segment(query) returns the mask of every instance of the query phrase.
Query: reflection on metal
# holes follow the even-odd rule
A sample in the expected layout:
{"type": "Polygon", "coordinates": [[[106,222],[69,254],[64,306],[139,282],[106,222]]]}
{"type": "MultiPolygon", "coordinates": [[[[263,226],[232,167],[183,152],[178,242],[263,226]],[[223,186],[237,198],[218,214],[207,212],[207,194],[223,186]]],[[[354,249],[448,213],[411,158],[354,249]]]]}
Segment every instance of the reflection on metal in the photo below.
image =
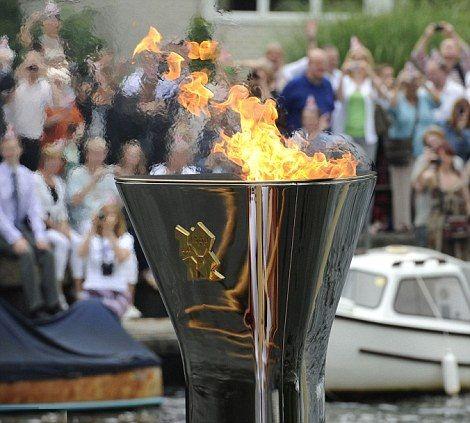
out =
{"type": "Polygon", "coordinates": [[[371,175],[342,180],[262,183],[214,180],[191,180],[153,178],[119,179],[118,185],[144,250],[159,284],[159,289],[179,339],[187,383],[187,421],[192,422],[233,422],[282,423],[321,422],[324,418],[324,367],[329,334],[340,295],[375,183],[375,175],[371,175]],[[198,284],[187,284],[188,272],[180,259],[193,256],[187,243],[192,231],[185,230],[195,222],[203,222],[210,228],[211,238],[203,231],[205,239],[198,253],[214,250],[220,261],[218,270],[226,278],[216,281],[203,277],[194,264],[190,271],[198,280],[198,284]],[[214,246],[214,235],[218,245],[214,246]]]}
{"type": "Polygon", "coordinates": [[[178,224],[175,229],[175,237],[179,242],[180,246],[179,250],[181,258],[186,265],[188,270],[187,274],[188,280],[206,279],[212,281],[219,281],[224,279],[224,276],[216,270],[220,265],[220,261],[212,250],[215,240],[215,236],[202,222],[198,222],[195,227],[191,227],[188,231],[178,224]]]}

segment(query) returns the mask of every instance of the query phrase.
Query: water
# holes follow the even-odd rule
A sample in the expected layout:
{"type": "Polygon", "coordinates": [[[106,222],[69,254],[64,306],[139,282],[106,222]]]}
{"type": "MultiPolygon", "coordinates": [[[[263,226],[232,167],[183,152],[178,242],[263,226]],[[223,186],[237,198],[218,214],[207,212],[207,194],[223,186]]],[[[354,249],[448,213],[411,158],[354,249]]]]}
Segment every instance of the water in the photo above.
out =
{"type": "MultiPolygon", "coordinates": [[[[351,402],[329,401],[326,407],[326,423],[415,423],[457,423],[470,422],[470,393],[453,398],[431,395],[384,401],[379,399],[367,402],[351,402]]],[[[0,423],[101,423],[185,423],[185,400],[183,391],[179,391],[166,399],[164,405],[158,408],[154,408],[110,413],[78,414],[74,413],[67,416],[59,413],[50,413],[39,416],[32,416],[0,417],[0,423]]]]}
{"type": "MultiPolygon", "coordinates": [[[[470,394],[454,398],[443,396],[422,396],[409,399],[402,399],[386,402],[378,400],[369,403],[353,402],[339,402],[335,401],[327,402],[326,409],[327,413],[326,418],[327,423],[372,423],[385,422],[389,423],[402,422],[410,423],[414,422],[425,423],[445,423],[470,422],[470,394]]],[[[184,423],[184,397],[178,396],[169,399],[163,407],[154,414],[158,417],[158,422],[167,423],[184,423]]]]}

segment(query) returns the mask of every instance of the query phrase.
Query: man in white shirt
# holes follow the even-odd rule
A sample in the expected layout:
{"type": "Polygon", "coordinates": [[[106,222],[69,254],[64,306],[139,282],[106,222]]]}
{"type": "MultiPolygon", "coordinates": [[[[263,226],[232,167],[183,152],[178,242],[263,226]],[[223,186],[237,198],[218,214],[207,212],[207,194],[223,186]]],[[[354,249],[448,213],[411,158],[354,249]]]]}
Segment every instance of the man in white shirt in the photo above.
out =
{"type": "Polygon", "coordinates": [[[450,119],[455,102],[460,98],[465,97],[465,88],[448,77],[448,71],[444,63],[434,60],[429,60],[426,65],[426,75],[429,81],[427,81],[425,86],[440,104],[438,108],[434,110],[434,118],[440,125],[450,119]]]}
{"type": "Polygon", "coordinates": [[[21,147],[17,138],[10,129],[0,141],[0,155],[4,161],[0,166],[0,254],[18,256],[24,293],[28,310],[31,317],[44,317],[45,312],[52,314],[61,310],[59,302],[59,296],[54,269],[54,258],[46,239],[45,228],[42,218],[42,213],[36,194],[33,173],[19,163],[21,152],[21,147]]]}
{"type": "Polygon", "coordinates": [[[44,65],[41,57],[39,53],[33,51],[28,53],[25,60],[20,66],[19,74],[20,76],[18,83],[11,100],[5,107],[5,115],[7,122],[13,126],[16,133],[19,137],[21,141],[23,149],[23,154],[20,160],[23,165],[34,171],[37,170],[40,154],[40,146],[39,141],[42,136],[46,118],[46,107],[52,104],[52,90],[48,81],[42,77],[44,70],[44,65]]]}

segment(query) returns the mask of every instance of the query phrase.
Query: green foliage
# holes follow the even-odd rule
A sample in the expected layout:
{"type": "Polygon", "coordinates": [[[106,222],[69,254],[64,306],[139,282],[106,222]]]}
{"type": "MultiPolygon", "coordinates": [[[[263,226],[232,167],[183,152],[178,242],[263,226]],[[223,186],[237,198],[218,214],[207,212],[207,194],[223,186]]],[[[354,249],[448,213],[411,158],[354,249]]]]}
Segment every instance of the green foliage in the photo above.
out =
{"type": "Polygon", "coordinates": [[[205,40],[209,40],[212,39],[214,30],[213,25],[202,17],[196,14],[191,20],[188,31],[188,39],[191,41],[201,42],[205,40]]]}
{"type": "Polygon", "coordinates": [[[106,45],[105,41],[101,38],[95,35],[94,27],[94,23],[96,12],[88,7],[76,13],[71,9],[63,8],[61,13],[62,17],[62,25],[60,34],[65,44],[65,48],[67,56],[77,63],[83,73],[86,69],[86,65],[85,61],[88,57],[92,57],[106,45]]]}
{"type": "Polygon", "coordinates": [[[19,33],[22,21],[22,13],[19,5],[17,0],[0,0],[0,36],[5,35],[9,37],[10,46],[15,50],[19,50],[19,45],[17,36],[19,33]]]}
{"type": "MultiPolygon", "coordinates": [[[[194,41],[199,43],[206,40],[212,40],[214,31],[213,25],[202,17],[197,15],[192,18],[189,27],[187,37],[189,41],[194,41]]],[[[196,71],[200,71],[204,69],[208,70],[211,78],[214,74],[215,70],[215,62],[208,60],[204,61],[198,60],[192,60],[189,64],[189,68],[192,72],[196,71]]]]}
{"type": "MultiPolygon", "coordinates": [[[[339,48],[342,59],[349,48],[350,37],[355,34],[372,53],[377,64],[382,63],[389,63],[397,70],[401,69],[408,59],[414,45],[422,34],[426,26],[431,22],[446,21],[451,23],[462,38],[468,41],[470,37],[470,11],[468,0],[457,0],[450,2],[445,1],[418,0],[397,2],[398,4],[392,12],[376,16],[371,16],[363,14],[353,14],[344,19],[333,21],[321,21],[319,25],[318,38],[319,45],[333,44],[339,48]]],[[[305,36],[300,32],[295,35],[284,45],[288,61],[295,60],[305,55],[306,47],[305,36]]],[[[437,35],[432,39],[431,47],[438,45],[442,37],[437,35]]]]}

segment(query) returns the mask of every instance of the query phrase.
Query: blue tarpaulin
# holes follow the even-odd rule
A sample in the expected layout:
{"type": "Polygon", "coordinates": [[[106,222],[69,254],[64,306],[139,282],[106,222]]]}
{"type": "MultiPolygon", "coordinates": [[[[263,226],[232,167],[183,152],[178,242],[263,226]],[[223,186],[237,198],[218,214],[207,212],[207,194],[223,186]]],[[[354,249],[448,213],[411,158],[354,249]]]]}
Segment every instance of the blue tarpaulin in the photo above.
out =
{"type": "Polygon", "coordinates": [[[31,322],[6,303],[0,301],[0,382],[81,377],[81,376],[120,372],[145,367],[160,366],[160,359],[144,346],[133,339],[122,327],[116,316],[97,300],[76,302],[71,308],[50,320],[39,323],[31,322]]]}

